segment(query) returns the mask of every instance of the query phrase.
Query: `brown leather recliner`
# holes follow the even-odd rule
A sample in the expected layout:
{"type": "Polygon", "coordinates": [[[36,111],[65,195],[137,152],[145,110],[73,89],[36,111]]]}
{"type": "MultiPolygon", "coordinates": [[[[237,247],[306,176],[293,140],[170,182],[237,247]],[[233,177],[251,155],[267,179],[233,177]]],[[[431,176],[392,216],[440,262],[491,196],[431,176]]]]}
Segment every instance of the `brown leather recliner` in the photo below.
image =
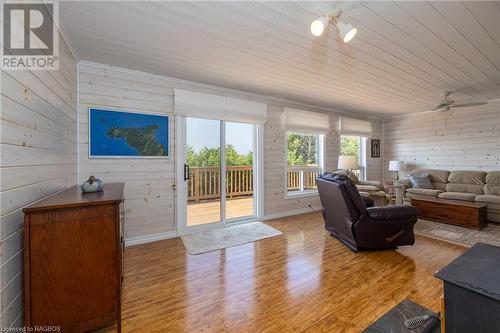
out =
{"type": "Polygon", "coordinates": [[[413,227],[417,220],[417,212],[415,208],[408,206],[395,206],[373,207],[368,208],[353,182],[345,176],[326,173],[317,177],[317,182],[326,229],[336,238],[354,251],[365,249],[389,249],[404,245],[413,245],[415,241],[413,227]]]}

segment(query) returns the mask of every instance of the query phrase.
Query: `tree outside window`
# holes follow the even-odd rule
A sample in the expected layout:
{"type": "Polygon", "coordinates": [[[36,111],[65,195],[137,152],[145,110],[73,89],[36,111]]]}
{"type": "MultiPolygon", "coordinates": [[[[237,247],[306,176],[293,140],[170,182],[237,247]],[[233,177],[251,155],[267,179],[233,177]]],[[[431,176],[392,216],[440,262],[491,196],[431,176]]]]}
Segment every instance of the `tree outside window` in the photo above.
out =
{"type": "Polygon", "coordinates": [[[289,131],[287,144],[288,148],[288,166],[303,166],[318,165],[318,147],[319,135],[309,134],[302,134],[290,132],[289,131]]]}
{"type": "Polygon", "coordinates": [[[318,134],[308,134],[292,132],[287,132],[287,189],[288,193],[300,193],[308,191],[312,191],[317,188],[316,181],[316,177],[322,172],[321,163],[322,158],[321,154],[322,150],[322,136],[318,134]]]}
{"type": "MultiPolygon", "coordinates": [[[[210,147],[203,147],[197,153],[192,147],[188,146],[187,149],[186,155],[187,164],[192,166],[201,167],[212,167],[220,165],[220,148],[210,147]]],[[[226,147],[226,166],[253,166],[253,152],[249,152],[245,154],[239,152],[235,149],[233,145],[228,144],[226,147]]]]}

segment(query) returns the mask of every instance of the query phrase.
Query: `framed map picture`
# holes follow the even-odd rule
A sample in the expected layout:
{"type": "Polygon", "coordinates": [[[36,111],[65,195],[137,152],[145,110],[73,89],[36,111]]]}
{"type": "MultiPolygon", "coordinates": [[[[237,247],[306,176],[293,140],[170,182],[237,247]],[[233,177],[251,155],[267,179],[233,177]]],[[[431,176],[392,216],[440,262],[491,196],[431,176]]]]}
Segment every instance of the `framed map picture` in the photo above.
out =
{"type": "Polygon", "coordinates": [[[165,158],[169,157],[169,116],[163,116],[132,112],[127,112],[94,108],[89,108],[89,158],[165,158]]]}

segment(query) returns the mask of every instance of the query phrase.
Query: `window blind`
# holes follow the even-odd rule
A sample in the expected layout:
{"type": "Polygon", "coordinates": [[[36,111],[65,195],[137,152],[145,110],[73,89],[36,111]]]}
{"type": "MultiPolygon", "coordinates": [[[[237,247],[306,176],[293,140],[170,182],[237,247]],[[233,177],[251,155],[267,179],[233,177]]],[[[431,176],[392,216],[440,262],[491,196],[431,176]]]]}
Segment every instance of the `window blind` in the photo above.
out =
{"type": "Polygon", "coordinates": [[[288,108],[284,108],[283,119],[285,130],[304,133],[327,134],[329,131],[329,115],[321,113],[311,112],[303,110],[288,108]]]}
{"type": "Polygon", "coordinates": [[[344,117],[339,117],[339,131],[341,135],[353,135],[367,137],[371,136],[372,132],[372,125],[370,121],[356,119],[344,117]]]}
{"type": "Polygon", "coordinates": [[[238,122],[257,123],[264,124],[267,120],[267,104],[243,99],[197,92],[179,89],[175,89],[174,94],[174,98],[175,114],[184,116],[214,119],[238,122]]]}

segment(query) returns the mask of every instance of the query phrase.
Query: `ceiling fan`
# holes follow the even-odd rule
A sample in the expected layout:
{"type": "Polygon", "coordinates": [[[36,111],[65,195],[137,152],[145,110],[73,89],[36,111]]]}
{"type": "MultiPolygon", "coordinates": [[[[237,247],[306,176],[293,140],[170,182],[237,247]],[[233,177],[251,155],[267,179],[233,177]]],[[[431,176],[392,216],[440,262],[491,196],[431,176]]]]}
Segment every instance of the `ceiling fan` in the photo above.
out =
{"type": "Polygon", "coordinates": [[[454,92],[450,91],[449,91],[442,94],[443,98],[443,100],[431,110],[436,111],[438,110],[443,111],[447,111],[451,109],[463,107],[470,107],[484,105],[489,103],[487,101],[477,102],[466,103],[458,104],[453,100],[448,97],[454,92]]]}

